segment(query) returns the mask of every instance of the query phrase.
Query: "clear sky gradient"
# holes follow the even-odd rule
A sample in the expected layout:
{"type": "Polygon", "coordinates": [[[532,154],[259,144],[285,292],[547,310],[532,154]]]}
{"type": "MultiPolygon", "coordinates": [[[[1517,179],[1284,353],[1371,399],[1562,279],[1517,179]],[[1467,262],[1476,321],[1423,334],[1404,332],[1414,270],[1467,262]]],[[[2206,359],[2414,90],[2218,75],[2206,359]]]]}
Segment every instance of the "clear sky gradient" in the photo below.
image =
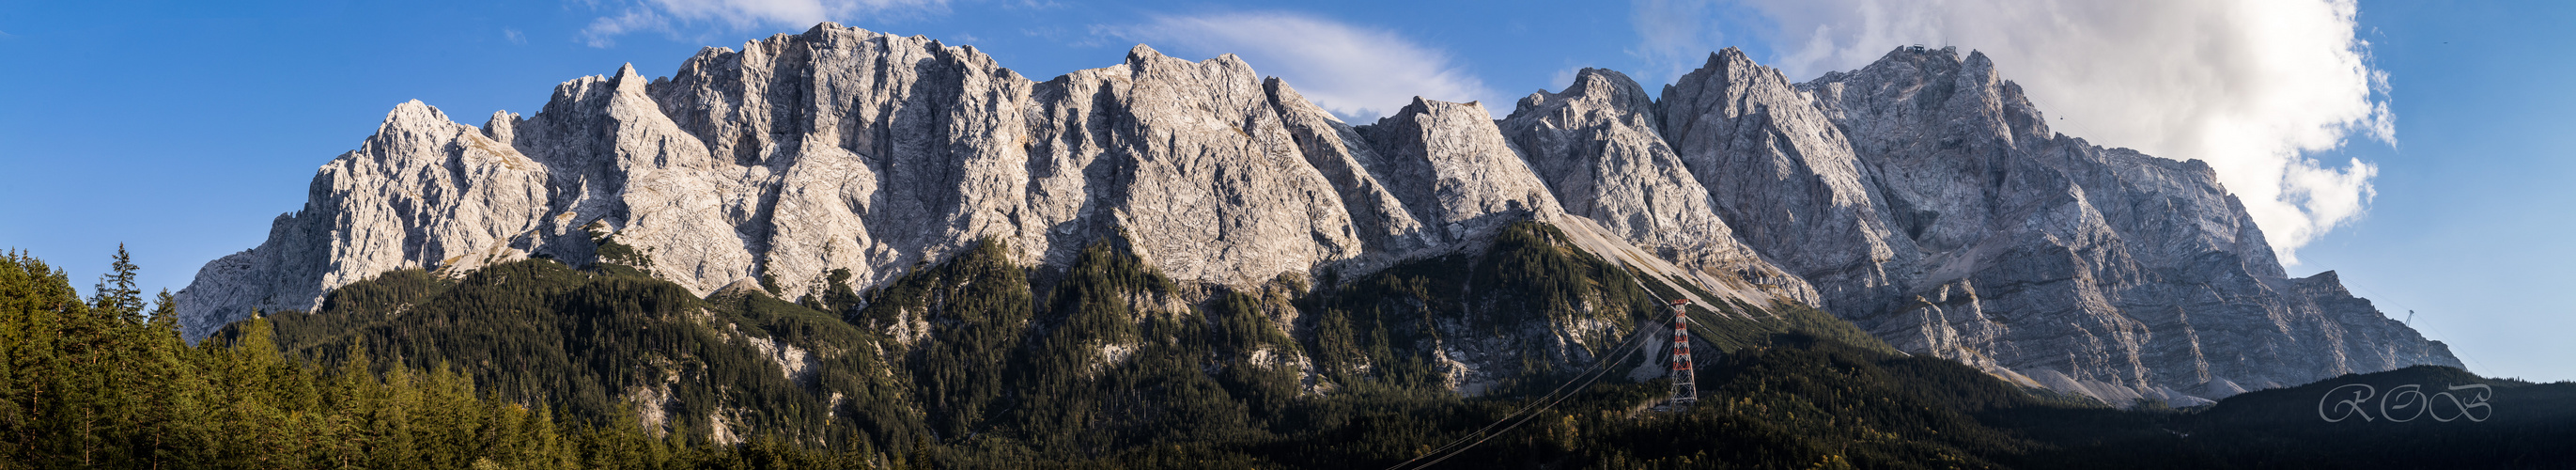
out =
{"type": "Polygon", "coordinates": [[[1738,47],[1800,81],[1859,65],[1889,48],[1917,42],[1987,51],[2068,134],[2169,157],[2212,159],[2239,194],[2282,193],[2264,228],[2294,256],[2293,276],[2332,270],[2383,310],[2448,343],[2478,373],[2549,381],[2576,379],[2576,272],[2576,246],[2551,241],[2570,232],[2576,140],[2576,39],[2576,3],[2339,2],[2330,0],[2124,2],[1960,0],[1941,13],[1884,0],[1552,2],[1140,2],[917,0],[622,0],[394,2],[0,2],[0,233],[0,248],[25,249],[60,266],[85,288],[97,278],[120,241],[135,254],[146,289],[183,288],[205,261],[260,244],[273,217],[300,209],[315,168],[361,143],[397,102],[419,99],[476,126],[495,109],[533,115],[560,82],[633,64],[646,76],[666,76],[697,49],[804,30],[819,20],[973,46],[1034,80],[1117,63],[1135,43],[1192,60],[1233,52],[1350,120],[1370,120],[1417,95],[1452,101],[1482,100],[1499,114],[1532,90],[1561,88],[1581,66],[1620,69],[1653,89],[1696,66],[1716,47],[1738,47]],[[2356,53],[2338,56],[2304,45],[2321,41],[2356,53]],[[2361,68],[2336,68],[2334,57],[2358,58],[2361,68]]]}

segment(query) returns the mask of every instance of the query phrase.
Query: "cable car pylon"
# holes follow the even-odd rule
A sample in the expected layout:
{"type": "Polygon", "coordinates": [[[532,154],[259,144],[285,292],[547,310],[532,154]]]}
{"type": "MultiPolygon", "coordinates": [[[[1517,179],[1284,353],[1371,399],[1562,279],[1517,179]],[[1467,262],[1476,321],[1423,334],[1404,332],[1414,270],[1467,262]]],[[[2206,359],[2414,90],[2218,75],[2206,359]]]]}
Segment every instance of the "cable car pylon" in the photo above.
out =
{"type": "Polygon", "coordinates": [[[1689,333],[1687,327],[1689,320],[1686,315],[1686,308],[1690,303],[1689,298],[1671,300],[1670,306],[1673,311],[1671,357],[1668,376],[1673,384],[1672,396],[1654,408],[1658,411],[1677,411],[1685,409],[1696,403],[1698,397],[1695,382],[1694,364],[1689,348],[1689,333]]]}

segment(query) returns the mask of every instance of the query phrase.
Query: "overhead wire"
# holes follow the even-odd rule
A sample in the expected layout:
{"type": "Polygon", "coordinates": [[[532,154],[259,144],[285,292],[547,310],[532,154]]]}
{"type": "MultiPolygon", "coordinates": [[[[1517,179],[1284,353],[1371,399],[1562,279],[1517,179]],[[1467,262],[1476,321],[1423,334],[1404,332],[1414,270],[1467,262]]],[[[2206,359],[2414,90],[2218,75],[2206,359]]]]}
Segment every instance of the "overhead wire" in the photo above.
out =
{"type": "MultiPolygon", "coordinates": [[[[1589,370],[1577,374],[1575,378],[1506,416],[1450,443],[1387,468],[1391,470],[1405,467],[1432,455],[1441,457],[1411,468],[1426,468],[1461,454],[1493,438],[1508,432],[1536,417],[1535,411],[1545,411],[1572,397],[1574,393],[1566,393],[1567,387],[1581,381],[1582,386],[1574,386],[1573,391],[1578,392],[1601,379],[1618,363],[1624,362],[1628,356],[1644,349],[1648,342],[1638,340],[1653,336],[1654,328],[1641,328],[1615,348],[1617,354],[1596,362],[1589,370]],[[1507,422],[1512,423],[1499,430],[1492,429],[1507,422]]],[[[1669,301],[1656,294],[1639,278],[1637,285],[1660,305],[1668,305],[1669,301]]],[[[1695,324],[1700,323],[1684,315],[1685,320],[1695,324]]]]}
{"type": "MultiPolygon", "coordinates": [[[[1522,416],[1518,416],[1519,420],[1500,430],[1486,434],[1465,446],[1449,452],[1441,457],[1414,467],[1416,469],[1426,468],[1461,454],[1493,438],[1501,435],[1526,423],[1537,416],[1535,413],[1522,416]]],[[[1581,379],[1579,375],[1577,379],[1582,381],[1583,385],[1574,389],[1580,391],[1604,377],[1615,367],[1602,367],[1597,369],[1589,379],[1581,379]]],[[[1624,362],[1625,358],[1635,351],[1642,350],[1644,343],[1638,342],[1636,346],[1623,346],[1622,350],[1625,351],[1612,359],[1603,361],[1600,364],[1611,364],[1619,362],[1624,362]]],[[[1570,393],[1556,397],[1537,410],[1544,411],[1552,408],[1566,399],[1570,398],[1575,394],[1570,393]]],[[[1414,461],[1410,460],[1405,463],[1401,463],[1391,468],[1399,468],[1414,461]]],[[[1510,421],[1514,417],[1508,416],[1501,421],[1494,423],[1499,425],[1503,421],[1510,421]]],[[[1632,338],[1640,338],[1648,336],[1640,333],[1632,338]]],[[[1440,453],[1436,450],[1423,456],[1440,453]]],[[[1472,434],[1466,437],[1477,437],[1472,434]]],[[[1413,460],[1418,460],[1423,457],[1417,457],[1413,460]]]]}
{"type": "MultiPolygon", "coordinates": [[[[1613,350],[1615,355],[1605,357],[1586,370],[1577,374],[1574,378],[1532,401],[1520,409],[1478,430],[1450,443],[1388,468],[1392,469],[1401,468],[1427,457],[1438,455],[1473,439],[1475,444],[1467,444],[1467,449],[1519,425],[1515,423],[1498,431],[1492,431],[1494,427],[1521,417],[1521,422],[1526,422],[1531,412],[1552,408],[1555,403],[1573,395],[1566,388],[1582,381],[1583,386],[1575,387],[1573,391],[1580,391],[1604,376],[1633,351],[1642,348],[1644,343],[1639,339],[1651,337],[1652,328],[1641,328],[1613,350]],[[1593,377],[1589,380],[1583,378],[1588,374],[1593,377]]],[[[1423,468],[1449,457],[1445,456],[1415,468],[1423,468]]],[[[1448,456],[1454,456],[1457,452],[1450,452],[1448,456]]],[[[1463,452],[1466,448],[1461,448],[1457,451],[1463,452]]]]}
{"type": "MultiPolygon", "coordinates": [[[[2347,289],[2372,302],[2386,302],[2400,308],[2407,309],[2410,314],[2407,327],[2415,329],[2420,333],[2428,331],[2444,340],[2453,339],[2447,332],[2442,331],[2431,322],[2419,327],[2410,322],[2416,310],[2410,305],[2404,304],[2391,297],[2379,296],[2357,286],[2347,285],[2347,289]]],[[[2479,368],[2487,370],[2491,374],[2497,373],[2494,368],[2489,367],[2472,357],[2454,352],[2452,356],[2476,364],[2479,368]]]]}

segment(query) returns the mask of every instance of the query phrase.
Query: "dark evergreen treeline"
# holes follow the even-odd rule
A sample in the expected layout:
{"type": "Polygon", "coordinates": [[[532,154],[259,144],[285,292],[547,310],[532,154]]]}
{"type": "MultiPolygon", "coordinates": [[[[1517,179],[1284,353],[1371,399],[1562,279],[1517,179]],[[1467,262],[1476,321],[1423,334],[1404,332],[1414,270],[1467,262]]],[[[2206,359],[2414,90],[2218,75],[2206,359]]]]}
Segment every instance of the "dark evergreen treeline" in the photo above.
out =
{"type": "Polygon", "coordinates": [[[2344,376],[2300,386],[2244,393],[2191,412],[2117,412],[2090,410],[1996,416],[1995,426],[2048,431],[2061,446],[2040,450],[2019,459],[2026,466],[2041,467],[2140,468],[2576,468],[2576,404],[2576,383],[2534,384],[2517,380],[2483,378],[2457,368],[2418,366],[2385,372],[2344,376]],[[2465,385],[2487,385],[2484,395],[2475,389],[2449,390],[2465,385]],[[2355,399],[2359,392],[2358,408],[2338,403],[2355,399]],[[2367,392],[2344,386],[2367,385],[2367,392]]]}
{"type": "MultiPolygon", "coordinates": [[[[1493,387],[1493,396],[1541,393],[1612,352],[1644,320],[1660,321],[1673,286],[1632,277],[1627,271],[1571,247],[1556,229],[1531,222],[1508,229],[1488,251],[1426,260],[1318,290],[1291,276],[1247,291],[1174,282],[1109,240],[1090,247],[1063,273],[1034,272],[1010,262],[1007,248],[991,241],[862,295],[847,288],[845,272],[823,279],[826,294],[789,304],[755,292],[731,291],[703,300],[625,267],[604,263],[584,272],[544,259],[496,265],[451,281],[420,271],[400,271],[335,290],[318,313],[283,312],[270,316],[285,355],[329,363],[350,355],[351,344],[412,369],[456,365],[490,397],[560,410],[570,422],[608,427],[642,413],[641,427],[687,445],[708,445],[754,429],[803,446],[850,448],[944,466],[992,466],[1089,460],[1130,464],[1234,459],[1303,465],[1402,460],[1444,435],[1438,425],[1376,440],[1383,446],[1282,457],[1250,453],[1241,446],[1300,446],[1389,422],[1431,416],[1460,421],[1497,418],[1515,403],[1458,398],[1431,365],[1442,319],[1465,318],[1473,328],[1523,341],[1563,345],[1521,351],[1523,369],[1493,387]],[[812,351],[805,376],[783,370],[753,339],[812,351]],[[1527,326],[1575,322],[1609,326],[1572,341],[1527,326]]],[[[1743,347],[1782,332],[1805,331],[1885,346],[1813,309],[1735,304],[1696,309],[1700,321],[1733,327],[1703,332],[1716,347],[1743,347]]],[[[1644,398],[1623,397],[1611,407],[1625,408],[1644,398]]]]}
{"type": "Polygon", "coordinates": [[[146,305],[132,283],[135,269],[122,251],[90,299],[80,299],[62,272],[25,253],[0,254],[0,468],[850,468],[901,464],[874,454],[842,451],[763,437],[735,446],[702,446],[653,436],[629,419],[600,425],[565,422],[550,408],[486,396],[462,367],[417,368],[378,363],[365,348],[345,348],[333,361],[311,362],[282,355],[266,319],[244,322],[227,337],[190,346],[180,339],[169,293],[146,305]]]}
{"type": "Polygon", "coordinates": [[[666,432],[689,444],[731,441],[760,432],[803,445],[882,442],[865,436],[905,437],[920,434],[919,425],[874,352],[873,338],[836,317],[757,293],[732,291],[703,300],[676,285],[626,269],[577,270],[549,260],[530,260],[486,267],[451,282],[418,270],[399,271],[333,291],[318,313],[282,312],[269,316],[288,355],[330,362],[344,356],[352,343],[413,368],[434,368],[446,364],[463,368],[492,398],[550,406],[583,423],[602,424],[641,413],[655,432],[666,432]],[[806,371],[786,371],[775,358],[781,345],[812,350],[806,371]]]}
{"type": "Polygon", "coordinates": [[[580,269],[543,259],[493,266],[453,280],[407,270],[337,289],[317,313],[283,312],[237,326],[194,348],[178,342],[165,317],[138,313],[145,305],[112,279],[85,302],[34,259],[13,257],[8,302],[11,336],[41,330],[58,337],[146,339],[31,342],[8,357],[83,357],[93,344],[131,344],[106,357],[171,357],[186,374],[123,365],[153,361],[15,362],[101,375],[29,375],[30,366],[10,366],[7,416],[16,436],[3,456],[45,467],[80,465],[75,456],[116,454],[107,466],[182,460],[181,466],[322,466],[347,457],[368,467],[539,466],[642,468],[1024,468],[1381,468],[1409,461],[1449,468],[1586,468],[2551,467],[2573,456],[2557,445],[2576,437],[2576,385],[2487,380],[2452,369],[2418,368],[2337,380],[2494,386],[2496,418],[2485,422],[2321,423],[2314,402],[2336,382],[2245,394],[2208,409],[2117,408],[2011,385],[1953,361],[1904,355],[1829,314],[1789,304],[1693,306],[1701,359],[1699,406],[1675,413],[1647,412],[1670,384],[1624,378],[1644,358],[1617,347],[1641,325],[1660,325],[1677,288],[1577,250],[1554,228],[1526,222],[1501,233],[1488,250],[1419,261],[1315,287],[1292,275],[1249,289],[1173,281],[1109,239],[1086,248],[1065,271],[1033,270],[1010,261],[1010,249],[991,240],[865,293],[850,289],[846,270],[813,280],[821,293],[787,303],[759,289],[731,289],[703,299],[626,266],[604,263],[580,269]],[[182,402],[265,409],[286,419],[197,411],[187,427],[168,423],[151,386],[102,393],[82,409],[28,390],[61,390],[65,379],[99,388],[138,377],[187,376],[176,389],[238,383],[243,369],[262,380],[250,395],[190,395],[182,402]],[[1473,340],[1513,344],[1503,377],[1474,399],[1454,394],[1433,345],[1473,340]],[[133,417],[70,441],[48,432],[98,420],[74,411],[133,417]],[[1608,378],[1564,396],[1549,392],[1613,358],[1608,378]],[[288,441],[287,451],[242,454],[247,447],[288,441]]]}
{"type": "MultiPolygon", "coordinates": [[[[607,423],[632,413],[638,387],[666,387],[664,420],[649,427],[703,445],[718,413],[809,444],[869,448],[940,467],[1045,465],[1194,466],[1232,462],[1251,466],[1393,465],[1528,405],[1526,397],[1541,395],[1607,356],[1645,321],[1660,325],[1675,288],[1574,249],[1560,231],[1534,222],[1511,227],[1487,251],[1429,259],[1316,289],[1291,276],[1250,290],[1173,282],[1108,239],[1085,250],[1064,272],[1036,272],[1010,262],[1007,248],[990,241],[867,293],[849,291],[845,273],[815,281],[829,288],[794,305],[745,291],[694,303],[675,288],[605,264],[586,273],[543,260],[495,266],[450,283],[421,272],[396,273],[335,291],[321,313],[276,315],[288,350],[325,358],[351,339],[425,367],[439,363],[507,364],[481,368],[473,375],[509,399],[545,402],[586,423],[607,423]],[[1466,399],[1451,392],[1431,349],[1453,320],[1470,332],[1530,345],[1488,398],[1466,399]],[[817,352],[816,380],[783,380],[773,362],[727,331],[767,331],[777,341],[817,352]],[[1531,325],[1607,325],[1576,338],[1531,325]],[[781,410],[827,409],[821,418],[779,419],[781,410]],[[763,372],[699,379],[718,370],[763,372]]],[[[1515,435],[1557,434],[1555,448],[1534,441],[1495,441],[1452,462],[1549,462],[1549,466],[1681,463],[1698,455],[1618,452],[1622,434],[1688,435],[1645,425],[1660,422],[1634,413],[1666,385],[1628,383],[1623,377],[1569,399],[1515,435]]],[[[1703,305],[1692,310],[1709,352],[1769,346],[1786,333],[1868,355],[1894,352],[1855,328],[1812,309],[1776,305],[1703,305]]],[[[1745,415],[1651,426],[1717,425],[1721,437],[1800,443],[1802,451],[1752,453],[1756,467],[1822,462],[1850,451],[1776,428],[1792,416],[1745,415]]],[[[1946,381],[1983,375],[1948,362],[1946,381]]],[[[1951,446],[1913,454],[1977,455],[1951,446]]],[[[2022,391],[1989,381],[1989,387],[2020,397],[2022,391]]],[[[1897,457],[1865,456],[1862,461],[1897,461],[1897,457]]]]}

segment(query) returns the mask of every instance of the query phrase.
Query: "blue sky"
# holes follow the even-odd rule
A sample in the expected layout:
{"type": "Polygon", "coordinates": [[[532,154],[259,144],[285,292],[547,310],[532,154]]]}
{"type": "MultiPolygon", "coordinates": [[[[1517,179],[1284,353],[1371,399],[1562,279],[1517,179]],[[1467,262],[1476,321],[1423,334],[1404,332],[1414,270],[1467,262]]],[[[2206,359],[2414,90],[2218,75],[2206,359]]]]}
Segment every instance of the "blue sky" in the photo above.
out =
{"type": "Polygon", "coordinates": [[[1032,79],[1114,64],[1137,42],[1194,60],[1232,52],[1349,118],[1369,118],[1418,94],[1453,101],[1484,100],[1500,113],[1529,91],[1560,87],[1582,66],[1620,69],[1653,88],[1696,66],[1716,47],[1738,47],[1798,80],[1859,65],[1894,46],[1918,43],[1984,50],[2069,134],[2168,157],[2209,159],[2256,212],[2298,276],[2334,269],[2357,291],[2451,346],[2479,373],[2547,380],[2576,379],[2576,302],[2564,301],[2576,249],[2555,240],[2570,229],[2576,120],[2575,55],[2576,8],[2562,3],[2347,2],[2320,0],[2122,2],[2070,0],[1927,2],[1880,0],[1641,0],[1630,2],[1135,2],[919,0],[624,0],[396,2],[7,2],[0,4],[0,182],[0,246],[26,249],[61,266],[86,288],[121,241],[135,253],[147,288],[181,288],[207,260],[259,244],[272,218],[300,207],[315,167],[360,143],[396,103],[418,98],[474,125],[495,109],[533,114],[556,83],[633,63],[646,75],[665,75],[697,49],[804,30],[818,20],[975,46],[1032,79]]]}

